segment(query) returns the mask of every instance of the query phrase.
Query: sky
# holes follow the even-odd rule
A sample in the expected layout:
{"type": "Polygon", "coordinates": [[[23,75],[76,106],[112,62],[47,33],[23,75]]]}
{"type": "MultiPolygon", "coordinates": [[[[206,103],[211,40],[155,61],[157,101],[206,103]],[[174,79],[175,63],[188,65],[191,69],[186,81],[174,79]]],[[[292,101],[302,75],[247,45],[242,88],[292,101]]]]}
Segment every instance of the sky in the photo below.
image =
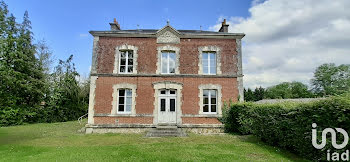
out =
{"type": "Polygon", "coordinates": [[[41,0],[5,0],[11,12],[21,21],[24,13],[27,9],[31,21],[35,40],[45,39],[52,51],[56,60],[61,59],[67,59],[72,53],[74,56],[73,60],[79,73],[83,76],[88,76],[90,70],[93,38],[87,31],[94,30],[110,30],[109,24],[115,17],[120,24],[122,29],[159,29],[166,25],[166,21],[170,20],[170,25],[177,29],[199,29],[217,31],[223,19],[226,18],[229,25],[229,33],[245,33],[242,49],[243,61],[244,87],[254,88],[258,86],[267,87],[286,81],[298,81],[309,84],[316,67],[324,63],[350,64],[350,10],[350,0],[302,0],[298,1],[282,0],[231,0],[223,1],[215,0],[179,1],[170,0],[156,1],[141,1],[87,0],[83,1],[73,0],[53,0],[47,1],[41,0]]]}

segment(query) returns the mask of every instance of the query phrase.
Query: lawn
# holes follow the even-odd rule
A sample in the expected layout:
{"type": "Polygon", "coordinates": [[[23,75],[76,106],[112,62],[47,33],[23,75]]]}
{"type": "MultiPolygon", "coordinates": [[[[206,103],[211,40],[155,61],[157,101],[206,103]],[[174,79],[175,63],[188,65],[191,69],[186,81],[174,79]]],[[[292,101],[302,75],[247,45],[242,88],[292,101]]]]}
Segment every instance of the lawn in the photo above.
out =
{"type": "Polygon", "coordinates": [[[296,156],[283,150],[263,144],[253,136],[225,135],[201,135],[191,134],[187,137],[153,138],[145,138],[143,134],[93,134],[87,135],[77,132],[82,126],[77,121],[71,122],[44,124],[35,124],[7,127],[0,128],[0,161],[299,161],[303,160],[296,156]]]}

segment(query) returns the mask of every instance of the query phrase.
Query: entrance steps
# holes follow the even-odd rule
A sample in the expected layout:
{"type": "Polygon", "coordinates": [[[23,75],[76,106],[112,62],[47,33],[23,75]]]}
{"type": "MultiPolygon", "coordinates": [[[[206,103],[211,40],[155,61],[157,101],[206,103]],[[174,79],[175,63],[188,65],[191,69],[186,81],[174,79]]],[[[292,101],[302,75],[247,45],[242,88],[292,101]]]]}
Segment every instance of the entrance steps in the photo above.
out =
{"type": "Polygon", "coordinates": [[[183,137],[188,135],[182,130],[183,129],[176,127],[178,126],[158,126],[155,128],[153,128],[147,132],[146,137],[183,137]]]}

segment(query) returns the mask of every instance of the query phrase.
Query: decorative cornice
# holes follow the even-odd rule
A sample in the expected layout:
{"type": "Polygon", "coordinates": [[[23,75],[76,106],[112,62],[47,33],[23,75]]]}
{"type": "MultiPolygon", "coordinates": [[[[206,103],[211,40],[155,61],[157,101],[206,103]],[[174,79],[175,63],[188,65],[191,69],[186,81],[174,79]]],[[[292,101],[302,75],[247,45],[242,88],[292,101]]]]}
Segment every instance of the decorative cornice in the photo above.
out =
{"type": "Polygon", "coordinates": [[[206,78],[232,78],[243,77],[243,75],[239,75],[235,74],[231,75],[207,75],[189,74],[173,74],[175,75],[169,74],[121,74],[103,73],[92,73],[91,76],[109,77],[154,77],[171,78],[181,78],[185,77],[206,78]]]}
{"type": "MultiPolygon", "coordinates": [[[[218,39],[242,39],[245,35],[246,34],[240,33],[201,33],[195,34],[183,33],[179,35],[180,40],[181,39],[194,38],[199,38],[218,39]]],[[[157,38],[157,37],[156,33],[144,33],[130,32],[126,32],[120,31],[122,32],[110,31],[90,31],[89,33],[93,35],[93,36],[118,37],[133,37],[152,38],[157,38]]]]}

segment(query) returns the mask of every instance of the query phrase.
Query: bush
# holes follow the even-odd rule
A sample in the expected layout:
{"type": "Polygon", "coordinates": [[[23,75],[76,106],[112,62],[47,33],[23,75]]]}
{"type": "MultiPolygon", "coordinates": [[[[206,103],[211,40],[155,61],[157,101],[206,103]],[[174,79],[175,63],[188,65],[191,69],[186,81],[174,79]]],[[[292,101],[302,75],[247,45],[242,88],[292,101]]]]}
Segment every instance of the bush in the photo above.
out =
{"type": "MultiPolygon", "coordinates": [[[[317,128],[319,136],[323,128],[342,128],[349,132],[350,128],[350,94],[334,97],[309,103],[290,103],[268,104],[243,103],[231,104],[230,107],[225,109],[222,121],[225,125],[225,130],[229,132],[234,132],[242,134],[253,134],[268,144],[280,147],[291,151],[307,158],[314,160],[325,160],[328,148],[332,152],[342,152],[349,148],[349,145],[342,150],[335,150],[331,145],[329,140],[325,148],[318,150],[313,147],[311,140],[312,123],[317,123],[317,128]]],[[[337,137],[338,143],[341,143],[344,139],[337,137]]]]}

